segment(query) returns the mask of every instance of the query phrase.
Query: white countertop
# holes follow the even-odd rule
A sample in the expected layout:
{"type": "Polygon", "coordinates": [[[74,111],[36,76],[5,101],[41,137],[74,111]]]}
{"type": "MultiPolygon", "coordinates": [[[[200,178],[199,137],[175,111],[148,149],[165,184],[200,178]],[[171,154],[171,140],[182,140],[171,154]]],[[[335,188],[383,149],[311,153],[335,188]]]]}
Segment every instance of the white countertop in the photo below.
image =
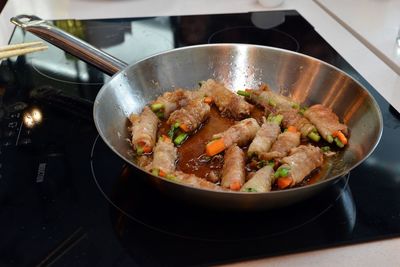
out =
{"type": "Polygon", "coordinates": [[[400,45],[397,45],[395,41],[398,33],[400,35],[400,1],[396,0],[376,1],[378,0],[359,0],[355,1],[341,0],[330,1],[328,0],[315,0],[343,26],[347,29],[396,72],[400,75],[400,45]]]}
{"type": "MultiPolygon", "coordinates": [[[[400,112],[400,76],[394,70],[394,66],[389,64],[388,60],[383,61],[385,55],[391,59],[395,65],[399,63],[400,52],[395,58],[387,48],[392,37],[379,41],[384,33],[392,34],[392,20],[393,12],[379,5],[392,6],[395,1],[359,0],[347,1],[343,0],[339,1],[318,0],[318,4],[311,0],[287,0],[277,9],[295,9],[305,17],[315,28],[318,33],[326,40],[384,97],[400,112]],[[361,19],[365,21],[373,20],[368,24],[357,23],[361,19]],[[343,6],[352,8],[342,13],[343,6]],[[334,13],[335,19],[327,13],[334,13]],[[350,12],[359,9],[360,12],[350,12]],[[369,49],[378,50],[373,52],[369,49]]],[[[0,45],[6,45],[14,27],[9,21],[10,17],[21,14],[34,14],[45,19],[77,19],[100,18],[135,17],[166,15],[177,15],[242,12],[268,10],[253,0],[117,0],[9,0],[0,16],[0,45]]],[[[400,238],[386,240],[333,248],[251,261],[237,263],[237,265],[256,266],[372,266],[399,266],[400,258],[398,251],[400,244],[400,238]]],[[[397,3],[397,12],[400,11],[399,3],[397,3]]]]}

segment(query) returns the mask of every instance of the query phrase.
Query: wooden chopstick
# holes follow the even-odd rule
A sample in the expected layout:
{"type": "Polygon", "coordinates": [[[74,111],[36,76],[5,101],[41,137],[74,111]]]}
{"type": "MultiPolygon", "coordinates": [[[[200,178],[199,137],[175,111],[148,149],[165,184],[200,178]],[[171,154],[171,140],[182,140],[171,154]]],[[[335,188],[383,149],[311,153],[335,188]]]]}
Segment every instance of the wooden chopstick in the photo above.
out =
{"type": "Polygon", "coordinates": [[[39,42],[32,42],[26,43],[16,44],[0,47],[0,59],[8,58],[14,56],[24,55],[25,54],[44,50],[48,48],[43,42],[37,41],[39,42]]]}

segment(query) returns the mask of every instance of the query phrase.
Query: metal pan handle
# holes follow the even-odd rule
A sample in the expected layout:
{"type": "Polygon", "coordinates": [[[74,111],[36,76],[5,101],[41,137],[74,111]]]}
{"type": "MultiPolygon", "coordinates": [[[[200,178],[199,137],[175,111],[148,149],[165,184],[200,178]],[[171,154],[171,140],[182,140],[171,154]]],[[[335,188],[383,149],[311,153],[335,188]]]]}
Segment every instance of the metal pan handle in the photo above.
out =
{"type": "Polygon", "coordinates": [[[44,40],[54,45],[88,63],[98,68],[108,74],[112,75],[126,67],[128,64],[110,55],[74,36],[51,24],[45,20],[33,15],[19,15],[9,19],[12,23],[25,30],[34,34],[44,40]]]}

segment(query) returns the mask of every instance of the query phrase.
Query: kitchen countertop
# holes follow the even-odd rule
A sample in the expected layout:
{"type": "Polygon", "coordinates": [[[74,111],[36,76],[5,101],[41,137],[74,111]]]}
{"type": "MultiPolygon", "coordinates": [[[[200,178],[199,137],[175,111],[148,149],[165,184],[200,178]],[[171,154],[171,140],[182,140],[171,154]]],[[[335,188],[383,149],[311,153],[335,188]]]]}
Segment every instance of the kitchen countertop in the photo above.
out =
{"type": "Polygon", "coordinates": [[[398,33],[400,35],[400,1],[394,0],[383,1],[369,0],[348,1],[342,0],[331,1],[325,0],[317,0],[321,7],[331,15],[343,26],[353,34],[380,58],[390,66],[396,73],[400,75],[400,44],[397,46],[395,41],[398,33]]]}
{"type": "MultiPolygon", "coordinates": [[[[378,92],[400,112],[400,77],[396,70],[395,65],[399,66],[400,51],[393,54],[388,50],[390,39],[379,42],[384,33],[392,33],[392,23],[389,17],[393,16],[393,12],[381,13],[385,8],[379,5],[392,5],[392,1],[359,0],[355,1],[331,1],[319,0],[315,2],[310,0],[287,0],[276,9],[295,9],[300,13],[315,27],[316,31],[336,49],[378,92]],[[349,6],[354,10],[362,5],[360,12],[341,12],[344,5],[349,6]],[[365,21],[374,18],[369,24],[356,23],[363,17],[365,21]],[[389,62],[385,56],[390,58],[394,65],[389,62]],[[373,17],[377,12],[379,16],[373,17]],[[369,33],[370,28],[374,31],[369,33]]],[[[35,1],[21,0],[9,0],[0,15],[0,45],[6,45],[14,27],[9,21],[10,17],[20,14],[34,14],[45,19],[75,19],[106,18],[195,14],[228,13],[269,10],[253,0],[172,0],[168,1],[158,0],[60,0],[56,1],[50,0],[35,1]]],[[[396,252],[400,246],[400,238],[386,240],[300,253],[255,260],[234,264],[234,266],[363,266],[397,266],[400,261],[400,254],[396,252]]],[[[396,26],[400,26],[399,20],[396,26]]]]}

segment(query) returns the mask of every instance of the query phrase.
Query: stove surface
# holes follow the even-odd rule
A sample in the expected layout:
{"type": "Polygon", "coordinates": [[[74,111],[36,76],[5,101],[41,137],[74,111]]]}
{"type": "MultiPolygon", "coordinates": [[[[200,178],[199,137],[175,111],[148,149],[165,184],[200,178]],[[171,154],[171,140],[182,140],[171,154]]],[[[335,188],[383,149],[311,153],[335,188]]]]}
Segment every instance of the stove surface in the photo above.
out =
{"type": "MultiPolygon", "coordinates": [[[[372,155],[356,169],[320,194],[296,205],[273,211],[239,213],[208,210],[169,198],[147,184],[139,173],[127,165],[107,147],[97,134],[92,117],[93,102],[98,91],[109,77],[98,70],[53,46],[46,51],[3,61],[0,66],[0,145],[0,265],[5,266],[124,266],[149,265],[182,266],[207,265],[297,252],[400,236],[400,158],[396,156],[400,148],[400,143],[395,141],[400,134],[400,116],[328,43],[324,41],[307,21],[295,11],[270,11],[238,14],[77,21],[73,20],[53,21],[57,26],[66,30],[128,63],[132,63],[153,54],[177,47],[208,43],[248,43],[272,46],[299,52],[321,59],[345,71],[365,86],[376,99],[383,113],[384,129],[380,143],[372,155]]],[[[37,40],[34,36],[16,29],[10,43],[37,40]]]]}

